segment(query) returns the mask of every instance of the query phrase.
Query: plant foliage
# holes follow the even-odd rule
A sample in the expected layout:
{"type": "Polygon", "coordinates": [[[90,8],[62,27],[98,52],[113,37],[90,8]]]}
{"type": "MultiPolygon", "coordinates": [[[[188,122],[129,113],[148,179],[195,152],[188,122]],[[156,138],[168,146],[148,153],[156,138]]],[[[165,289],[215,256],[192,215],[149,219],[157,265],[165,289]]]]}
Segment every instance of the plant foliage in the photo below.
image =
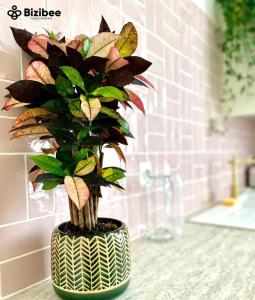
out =
{"type": "Polygon", "coordinates": [[[234,101],[238,95],[244,93],[254,82],[254,76],[255,56],[254,52],[255,40],[255,25],[254,21],[255,9],[255,2],[252,0],[236,0],[232,1],[226,0],[217,0],[221,9],[224,19],[224,27],[220,28],[223,38],[222,42],[220,44],[220,48],[224,56],[224,74],[225,72],[224,86],[223,101],[234,101]],[[239,87],[239,91],[235,90],[239,87]]]}
{"type": "Polygon", "coordinates": [[[102,18],[98,34],[93,37],[88,37],[82,34],[69,41],[64,38],[60,39],[52,32],[47,35],[41,34],[32,34],[28,31],[15,28],[11,28],[15,39],[19,46],[33,58],[25,71],[25,79],[16,82],[7,87],[9,98],[2,109],[8,110],[14,107],[23,106],[27,108],[17,117],[11,130],[12,138],[27,136],[38,136],[42,139],[50,139],[52,147],[48,149],[42,149],[43,154],[30,157],[36,165],[31,171],[34,185],[38,183],[43,183],[43,189],[51,189],[61,184],[65,184],[65,188],[69,198],[70,211],[72,224],[84,230],[93,230],[97,224],[98,199],[101,195],[101,186],[112,186],[122,189],[118,181],[125,177],[125,170],[114,167],[103,168],[103,154],[104,148],[111,148],[125,162],[125,157],[119,144],[127,144],[126,137],[133,137],[127,122],[118,111],[120,106],[129,107],[133,104],[144,113],[144,107],[142,101],[132,90],[124,88],[128,84],[137,84],[145,86],[153,86],[148,80],[140,75],[150,67],[150,62],[138,56],[131,56],[136,49],[138,40],[137,32],[133,24],[129,22],[123,26],[120,34],[112,33],[104,18],[102,18]]]}

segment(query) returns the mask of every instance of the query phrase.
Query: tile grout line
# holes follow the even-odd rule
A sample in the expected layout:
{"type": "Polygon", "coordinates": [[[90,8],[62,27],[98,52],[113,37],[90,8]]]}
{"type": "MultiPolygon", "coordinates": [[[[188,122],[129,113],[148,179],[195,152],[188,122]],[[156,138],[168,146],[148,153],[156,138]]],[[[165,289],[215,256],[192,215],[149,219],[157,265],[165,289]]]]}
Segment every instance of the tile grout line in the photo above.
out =
{"type": "Polygon", "coordinates": [[[26,218],[28,221],[29,217],[29,185],[28,178],[27,174],[28,175],[27,161],[27,157],[26,155],[22,156],[24,157],[24,164],[25,170],[24,174],[25,178],[25,186],[26,202],[26,218]]]}
{"type": "MultiPolygon", "coordinates": [[[[191,63],[196,66],[200,69],[214,77],[219,78],[204,68],[186,55],[179,51],[175,48],[167,43],[164,39],[160,37],[155,33],[149,29],[144,25],[138,22],[128,15],[112,4],[108,2],[106,2],[106,0],[103,1],[115,9],[122,15],[126,18],[132,19],[131,20],[145,31],[145,32],[150,34],[163,43],[165,47],[171,50],[180,56],[186,59],[191,63]]],[[[188,28],[192,29],[191,25],[190,27],[189,25],[188,28]]]]}
{"type": "Polygon", "coordinates": [[[43,247],[39,249],[32,251],[26,253],[15,257],[13,257],[9,259],[4,260],[0,262],[0,266],[9,262],[25,257],[30,255],[35,254],[42,251],[46,250],[50,248],[50,245],[43,247]]]}
{"type": "Polygon", "coordinates": [[[19,290],[13,293],[7,295],[1,298],[0,299],[3,300],[8,299],[13,296],[20,294],[22,292],[24,292],[28,290],[33,287],[37,286],[37,285],[47,281],[52,277],[50,276],[46,277],[46,278],[35,283],[30,285],[25,288],[19,290]]]}

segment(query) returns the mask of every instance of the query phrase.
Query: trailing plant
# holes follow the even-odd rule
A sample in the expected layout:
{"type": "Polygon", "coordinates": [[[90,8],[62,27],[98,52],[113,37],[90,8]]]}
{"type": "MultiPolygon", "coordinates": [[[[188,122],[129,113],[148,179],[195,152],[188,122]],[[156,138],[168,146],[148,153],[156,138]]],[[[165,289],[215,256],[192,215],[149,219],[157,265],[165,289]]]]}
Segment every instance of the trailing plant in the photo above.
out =
{"type": "Polygon", "coordinates": [[[42,150],[43,154],[30,157],[36,165],[29,171],[34,185],[42,182],[44,190],[52,189],[59,185],[64,184],[69,200],[71,223],[74,229],[94,231],[98,225],[98,206],[102,186],[113,187],[123,190],[118,181],[125,177],[125,169],[114,167],[103,167],[104,148],[110,148],[117,152],[120,159],[125,162],[125,157],[119,144],[127,145],[126,137],[133,137],[127,122],[119,112],[120,106],[131,109],[133,104],[144,113],[144,107],[140,98],[125,85],[131,84],[152,87],[151,83],[140,74],[149,69],[150,62],[138,56],[132,56],[137,47],[138,37],[136,29],[132,23],[125,24],[119,34],[112,32],[103,17],[102,18],[98,34],[91,38],[83,34],[77,36],[71,41],[52,32],[46,34],[33,34],[25,30],[11,28],[17,44],[33,58],[25,71],[25,79],[16,82],[7,87],[9,94],[3,109],[7,110],[22,106],[27,107],[16,119],[11,130],[13,139],[28,136],[38,136],[44,140],[50,140],[52,147],[42,150]]]}
{"type": "Polygon", "coordinates": [[[220,44],[220,48],[223,54],[224,62],[224,77],[223,101],[234,101],[238,95],[242,94],[253,84],[254,80],[255,52],[254,54],[255,38],[255,25],[254,21],[255,9],[255,2],[252,0],[236,0],[232,1],[226,0],[217,0],[222,12],[224,19],[224,26],[219,29],[222,34],[223,39],[220,44]]]}

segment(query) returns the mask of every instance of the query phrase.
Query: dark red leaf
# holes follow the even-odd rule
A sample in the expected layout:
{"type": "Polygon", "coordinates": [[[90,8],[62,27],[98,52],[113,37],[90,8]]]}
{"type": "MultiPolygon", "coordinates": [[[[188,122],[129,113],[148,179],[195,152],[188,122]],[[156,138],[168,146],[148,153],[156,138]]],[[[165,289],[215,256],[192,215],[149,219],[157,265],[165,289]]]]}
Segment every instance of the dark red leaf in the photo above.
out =
{"type": "Polygon", "coordinates": [[[69,62],[69,64],[73,67],[77,69],[80,69],[81,65],[82,65],[83,61],[82,55],[76,50],[72,48],[68,47],[66,47],[67,54],[69,62]]]}
{"type": "Polygon", "coordinates": [[[113,85],[118,87],[122,87],[131,83],[134,79],[134,76],[125,66],[121,68],[116,70],[109,71],[106,76],[107,81],[109,85],[113,85]]]}
{"type": "Polygon", "coordinates": [[[31,173],[39,169],[41,169],[36,165],[34,165],[29,171],[29,173],[31,173]]]}
{"type": "Polygon", "coordinates": [[[110,142],[116,143],[120,143],[126,145],[128,145],[127,141],[123,134],[119,132],[116,128],[109,128],[108,135],[104,140],[105,143],[110,142]]]}
{"type": "Polygon", "coordinates": [[[17,100],[22,102],[31,103],[35,102],[39,105],[47,101],[49,97],[48,93],[43,89],[44,85],[36,81],[30,80],[21,80],[12,84],[6,88],[10,93],[12,97],[13,97],[17,100]]]}
{"type": "Polygon", "coordinates": [[[93,69],[97,72],[99,72],[105,69],[106,65],[108,59],[106,58],[99,57],[95,56],[91,56],[83,61],[79,70],[82,75],[86,76],[88,72],[92,69],[93,69]]]}
{"type": "Polygon", "coordinates": [[[17,44],[21,47],[21,49],[31,56],[35,56],[35,52],[34,54],[29,48],[28,50],[28,43],[32,37],[33,36],[32,33],[28,32],[28,31],[12,27],[11,28],[12,32],[15,40],[17,44]]]}
{"type": "Polygon", "coordinates": [[[65,53],[58,47],[54,45],[52,45],[48,43],[47,48],[47,53],[49,54],[48,61],[48,66],[50,70],[51,74],[54,79],[56,79],[59,74],[61,74],[61,69],[60,71],[59,67],[64,65],[68,65],[68,59],[65,53]]]}
{"type": "Polygon", "coordinates": [[[150,67],[152,63],[140,57],[136,56],[132,56],[124,58],[130,63],[124,67],[131,71],[132,74],[135,75],[136,75],[140,74],[144,72],[150,67]]]}
{"type": "Polygon", "coordinates": [[[100,26],[99,28],[99,32],[97,33],[106,32],[110,32],[110,29],[106,21],[102,15],[100,26]]]}

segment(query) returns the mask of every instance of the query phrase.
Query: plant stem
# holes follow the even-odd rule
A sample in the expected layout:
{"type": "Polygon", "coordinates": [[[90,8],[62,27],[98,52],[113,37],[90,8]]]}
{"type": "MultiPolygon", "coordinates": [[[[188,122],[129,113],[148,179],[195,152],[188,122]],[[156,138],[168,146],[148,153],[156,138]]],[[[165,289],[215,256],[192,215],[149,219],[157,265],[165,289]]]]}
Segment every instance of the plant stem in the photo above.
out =
{"type": "Polygon", "coordinates": [[[91,222],[90,207],[89,201],[87,201],[83,209],[84,209],[85,221],[85,225],[88,230],[91,230],[92,229],[91,222]]]}
{"type": "Polygon", "coordinates": [[[76,226],[80,225],[79,224],[79,214],[78,210],[75,205],[76,204],[72,203],[72,208],[73,220],[73,224],[76,226]]]}

